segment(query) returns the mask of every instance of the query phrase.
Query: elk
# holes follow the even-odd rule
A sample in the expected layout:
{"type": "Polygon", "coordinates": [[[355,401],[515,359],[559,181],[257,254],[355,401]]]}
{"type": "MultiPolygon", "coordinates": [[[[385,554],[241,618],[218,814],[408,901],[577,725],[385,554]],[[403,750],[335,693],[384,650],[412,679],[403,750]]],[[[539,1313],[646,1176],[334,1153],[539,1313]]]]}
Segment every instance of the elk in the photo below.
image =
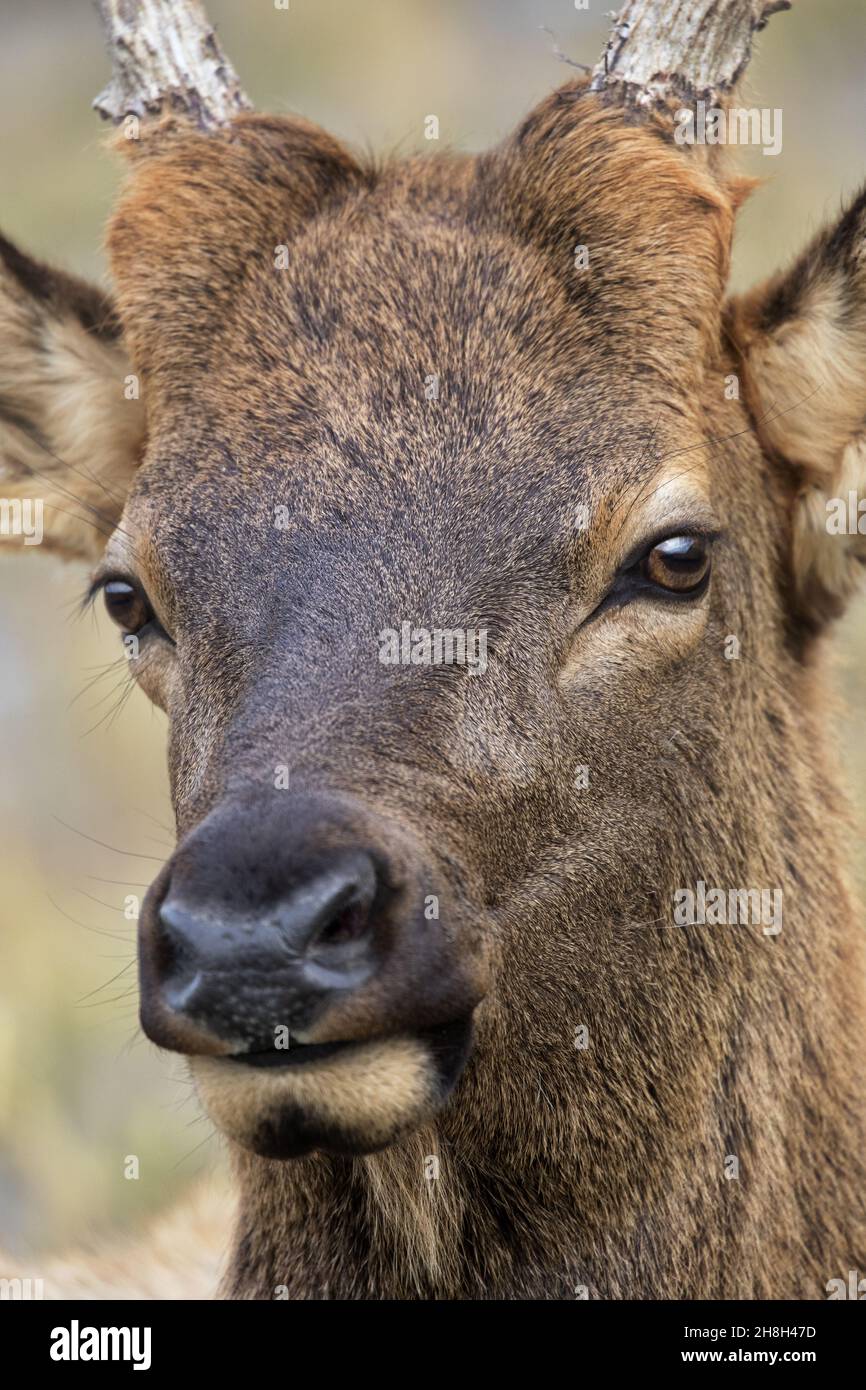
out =
{"type": "MultiPolygon", "coordinates": [[[[862,1071],[866,986],[862,929],[845,872],[851,824],[825,731],[827,633],[856,588],[866,554],[863,536],[827,527],[828,506],[863,487],[866,470],[866,192],[786,270],[743,296],[725,290],[735,213],[749,190],[721,146],[673,138],[679,108],[732,108],[756,31],[782,3],[630,0],[597,67],[551,94],[492,152],[368,164],[305,120],[255,114],[197,3],[100,0],[115,76],[96,105],[117,124],[130,173],[108,227],[112,297],[1,243],[0,444],[6,498],[44,500],[43,547],[92,565],[90,584],[130,644],[132,676],[167,715],[177,847],[149,890],[139,926],[141,1022],[151,1041],[187,1056],[200,1099],[231,1151],[235,1207],[221,1296],[315,1298],[823,1298],[829,1280],[866,1268],[866,1111],[862,1071]],[[702,903],[782,901],[780,920],[675,920],[674,901],[700,891],[702,903]],[[424,660],[423,633],[485,633],[485,668],[424,660]],[[380,635],[411,625],[409,660],[382,660],[380,635]]],[[[183,1237],[160,1241],[169,1269],[183,1237]]]]}

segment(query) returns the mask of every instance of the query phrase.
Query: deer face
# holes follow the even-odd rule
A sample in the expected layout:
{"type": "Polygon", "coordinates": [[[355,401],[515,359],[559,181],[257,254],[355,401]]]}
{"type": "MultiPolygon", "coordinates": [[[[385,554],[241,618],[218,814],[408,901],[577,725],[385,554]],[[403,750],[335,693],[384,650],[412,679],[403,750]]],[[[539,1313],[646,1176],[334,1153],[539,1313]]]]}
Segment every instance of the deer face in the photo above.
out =
{"type": "MultiPolygon", "coordinates": [[[[705,876],[708,825],[747,863],[741,768],[769,700],[766,670],[785,680],[852,580],[815,521],[816,503],[854,463],[862,399],[863,310],[856,286],[860,210],[849,215],[847,252],[822,241],[788,281],[727,307],[722,297],[737,189],[647,123],[628,126],[574,84],[546,103],[493,155],[365,170],[325,135],[299,122],[245,116],[208,138],[164,128],[143,145],[109,235],[122,334],[91,299],[86,323],[67,282],[6,251],[8,293],[19,335],[7,375],[36,335],[56,352],[77,332],[65,370],[118,385],[111,407],[91,428],[113,463],[95,463],[91,437],[62,441],[37,365],[7,434],[6,458],[23,473],[48,440],[53,456],[82,461],[93,520],[117,522],[91,580],[129,641],[131,674],[166,713],[179,846],[150,890],[139,930],[143,1028],[156,1043],[189,1054],[205,1107],[231,1138],[267,1157],[379,1149],[450,1104],[457,1084],[489,1091],[509,1049],[547,1056],[588,1019],[603,1033],[613,991],[639,1039],[652,1034],[662,979],[668,1001],[685,989],[683,947],[655,931],[677,886],[705,876]],[[846,334],[845,390],[797,415],[813,384],[803,336],[846,334]],[[140,381],[147,431],[118,386],[131,373],[140,381]],[[774,391],[780,379],[798,431],[787,430],[774,391]]],[[[667,1047],[687,1046],[686,1022],[667,1018],[667,1047]]],[[[85,550],[64,515],[56,543],[85,550]]]]}

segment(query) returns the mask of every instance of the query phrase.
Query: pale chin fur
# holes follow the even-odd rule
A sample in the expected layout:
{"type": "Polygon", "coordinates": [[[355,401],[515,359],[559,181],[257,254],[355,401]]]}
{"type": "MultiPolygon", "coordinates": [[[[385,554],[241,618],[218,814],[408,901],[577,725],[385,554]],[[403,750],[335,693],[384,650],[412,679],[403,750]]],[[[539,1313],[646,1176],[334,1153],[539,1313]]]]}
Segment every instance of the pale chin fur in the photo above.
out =
{"type": "Polygon", "coordinates": [[[420,1038],[394,1038],[360,1044],[345,1053],[292,1068],[255,1068],[227,1058],[197,1057],[191,1060],[191,1069],[199,1097],[211,1119],[226,1136],[242,1146],[272,1157],[293,1157],[320,1146],[306,1141],[295,1152],[267,1153],[262,1149],[263,1135],[286,1125],[286,1115],[295,1115],[306,1136],[321,1131],[325,1150],[334,1146],[327,1136],[339,1136],[339,1150],[367,1152],[383,1147],[427,1118],[437,1092],[435,1069],[429,1050],[420,1038]]]}

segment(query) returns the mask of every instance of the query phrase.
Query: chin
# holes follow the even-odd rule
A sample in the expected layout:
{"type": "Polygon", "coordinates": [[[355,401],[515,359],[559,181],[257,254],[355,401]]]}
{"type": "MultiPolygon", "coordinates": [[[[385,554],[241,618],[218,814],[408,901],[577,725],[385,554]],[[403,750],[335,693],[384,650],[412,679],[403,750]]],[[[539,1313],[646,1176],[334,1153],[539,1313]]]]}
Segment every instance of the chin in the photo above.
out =
{"type": "Polygon", "coordinates": [[[316,1152],[345,1155],[362,1155],[377,1152],[429,1121],[454,1088],[470,1053],[472,1029],[468,1019],[416,1035],[292,1047],[289,1051],[191,1058],[191,1070],[200,1100],[213,1122],[229,1139],[262,1157],[286,1161],[316,1152]]]}

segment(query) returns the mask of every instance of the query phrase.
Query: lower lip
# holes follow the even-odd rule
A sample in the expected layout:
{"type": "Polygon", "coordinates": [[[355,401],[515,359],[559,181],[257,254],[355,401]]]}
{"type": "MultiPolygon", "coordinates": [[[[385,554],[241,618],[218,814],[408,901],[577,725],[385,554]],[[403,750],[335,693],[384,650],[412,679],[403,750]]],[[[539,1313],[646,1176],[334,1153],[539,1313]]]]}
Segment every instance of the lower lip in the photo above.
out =
{"type": "Polygon", "coordinates": [[[241,1053],[231,1055],[229,1060],[254,1068],[283,1069],[302,1067],[308,1064],[329,1059],[358,1045],[357,1043],[347,1041],[316,1044],[298,1044],[285,1050],[271,1049],[266,1051],[241,1053]]]}

